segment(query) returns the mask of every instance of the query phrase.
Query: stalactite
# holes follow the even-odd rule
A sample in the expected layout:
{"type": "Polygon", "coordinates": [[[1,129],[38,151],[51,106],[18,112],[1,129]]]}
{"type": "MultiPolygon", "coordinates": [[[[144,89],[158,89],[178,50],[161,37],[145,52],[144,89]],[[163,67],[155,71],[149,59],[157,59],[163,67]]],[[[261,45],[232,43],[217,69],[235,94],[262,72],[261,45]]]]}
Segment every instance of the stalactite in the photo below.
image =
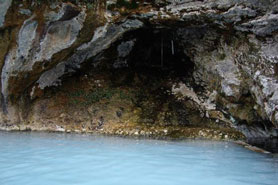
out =
{"type": "Polygon", "coordinates": [[[161,32],[161,69],[163,66],[163,36],[161,32]]]}
{"type": "Polygon", "coordinates": [[[174,47],[174,43],[172,39],[171,41],[171,45],[172,51],[172,55],[175,55],[174,47]]]}

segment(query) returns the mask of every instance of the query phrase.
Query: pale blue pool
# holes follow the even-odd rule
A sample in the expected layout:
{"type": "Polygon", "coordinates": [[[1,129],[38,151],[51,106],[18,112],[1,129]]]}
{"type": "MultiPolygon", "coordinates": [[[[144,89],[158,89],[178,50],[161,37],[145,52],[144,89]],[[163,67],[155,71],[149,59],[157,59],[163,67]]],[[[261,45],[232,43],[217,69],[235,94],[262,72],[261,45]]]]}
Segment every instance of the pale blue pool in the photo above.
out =
{"type": "Polygon", "coordinates": [[[278,158],[271,155],[267,155],[253,152],[235,144],[226,142],[200,141],[179,141],[143,140],[101,136],[66,134],[44,133],[34,133],[28,132],[24,133],[0,132],[0,185],[193,185],[197,184],[216,185],[233,185],[248,184],[252,185],[259,184],[278,185],[278,158]]]}

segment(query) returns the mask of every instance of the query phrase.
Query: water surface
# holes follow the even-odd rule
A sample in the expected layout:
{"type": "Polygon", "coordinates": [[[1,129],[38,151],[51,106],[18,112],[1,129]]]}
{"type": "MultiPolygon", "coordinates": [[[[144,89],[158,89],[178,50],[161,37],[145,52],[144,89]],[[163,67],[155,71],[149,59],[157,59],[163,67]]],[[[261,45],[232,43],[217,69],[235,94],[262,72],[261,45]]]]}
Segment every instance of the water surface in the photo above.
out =
{"type": "Polygon", "coordinates": [[[0,132],[0,185],[187,185],[196,185],[202,184],[221,185],[239,185],[248,184],[253,185],[258,184],[273,185],[277,185],[278,179],[278,158],[272,155],[261,154],[253,152],[235,144],[227,142],[203,141],[190,140],[186,141],[179,141],[143,140],[114,137],[110,137],[86,135],[21,132],[0,132]]]}

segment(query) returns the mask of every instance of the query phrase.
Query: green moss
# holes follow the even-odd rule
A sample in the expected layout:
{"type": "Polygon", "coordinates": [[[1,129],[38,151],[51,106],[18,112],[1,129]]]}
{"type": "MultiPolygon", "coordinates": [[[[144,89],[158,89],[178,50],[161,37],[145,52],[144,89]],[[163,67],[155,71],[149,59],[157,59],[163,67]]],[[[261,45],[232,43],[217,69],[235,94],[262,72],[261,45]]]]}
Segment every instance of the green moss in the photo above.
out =
{"type": "Polygon", "coordinates": [[[226,54],[224,53],[220,53],[218,57],[219,57],[219,60],[224,60],[226,58],[226,54]]]}
{"type": "Polygon", "coordinates": [[[117,99],[122,100],[132,100],[132,97],[130,92],[127,92],[118,88],[98,88],[91,91],[87,92],[83,90],[79,90],[69,93],[68,96],[70,100],[69,103],[72,105],[78,105],[87,106],[98,102],[104,100],[109,100],[114,96],[116,96],[117,99]]]}

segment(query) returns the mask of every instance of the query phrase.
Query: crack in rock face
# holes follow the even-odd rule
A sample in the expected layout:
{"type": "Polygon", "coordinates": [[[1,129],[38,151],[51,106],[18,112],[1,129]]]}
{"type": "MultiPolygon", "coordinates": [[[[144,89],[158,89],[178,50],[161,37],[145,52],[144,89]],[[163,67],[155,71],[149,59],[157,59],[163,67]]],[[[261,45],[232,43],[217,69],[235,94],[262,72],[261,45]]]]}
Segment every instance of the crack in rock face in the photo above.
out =
{"type": "Polygon", "coordinates": [[[60,123],[75,121],[78,129],[105,129],[106,125],[114,124],[113,120],[132,124],[177,125],[213,126],[220,128],[236,129],[248,137],[276,137],[278,125],[278,76],[277,72],[278,54],[278,17],[275,9],[278,5],[277,1],[241,0],[217,0],[195,1],[191,0],[175,1],[161,1],[156,4],[140,4],[135,8],[113,6],[114,1],[109,2],[108,9],[104,1],[97,1],[90,6],[81,3],[75,4],[58,2],[39,5],[25,3],[13,4],[11,0],[0,0],[0,48],[7,43],[8,51],[0,54],[5,56],[1,62],[1,87],[3,111],[0,115],[0,122],[10,125],[17,123],[29,124],[36,128],[42,126],[67,131],[60,123]],[[67,105],[79,109],[69,115],[67,105]],[[112,115],[103,111],[109,108],[117,113],[112,115]],[[10,5],[16,13],[12,17],[10,5]],[[9,35],[5,36],[5,30],[9,35]]]}

